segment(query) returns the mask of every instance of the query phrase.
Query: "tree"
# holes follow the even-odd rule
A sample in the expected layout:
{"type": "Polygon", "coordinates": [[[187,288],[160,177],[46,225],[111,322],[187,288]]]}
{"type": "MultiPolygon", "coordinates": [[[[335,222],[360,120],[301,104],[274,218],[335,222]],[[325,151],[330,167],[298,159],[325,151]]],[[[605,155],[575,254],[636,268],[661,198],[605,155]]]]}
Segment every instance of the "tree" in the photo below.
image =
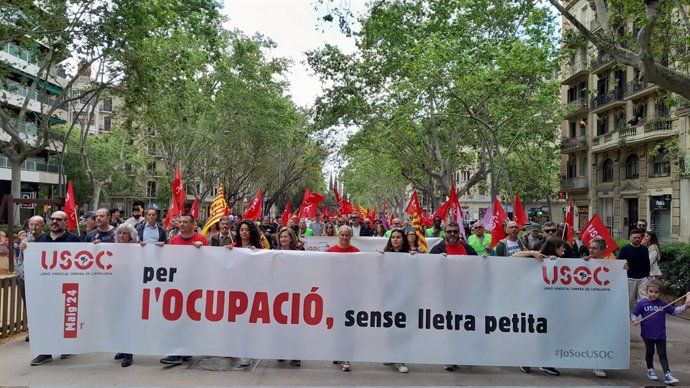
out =
{"type": "MultiPolygon", "coordinates": [[[[676,93],[690,100],[690,78],[687,53],[690,36],[690,21],[686,12],[687,1],[638,0],[594,0],[588,2],[596,13],[595,25],[602,28],[593,31],[563,6],[560,0],[548,0],[566,18],[572,27],[566,25],[566,29],[575,28],[586,40],[590,42],[602,53],[609,54],[617,63],[640,69],[640,79],[665,89],[676,93]]],[[[565,37],[575,38],[572,34],[565,37]]]]}
{"type": "Polygon", "coordinates": [[[416,0],[412,1],[374,1],[361,21],[362,29],[356,33],[358,51],[353,55],[345,55],[332,46],[308,53],[308,62],[324,81],[332,85],[317,102],[314,121],[328,133],[333,127],[353,125],[361,130],[347,142],[350,149],[359,149],[386,154],[398,161],[404,177],[436,204],[449,192],[453,173],[459,169],[473,169],[474,173],[469,182],[458,190],[460,195],[490,176],[492,196],[498,194],[501,181],[510,176],[506,159],[520,142],[553,143],[557,140],[558,83],[550,80],[558,65],[557,49],[551,38],[555,27],[545,8],[531,1],[513,2],[482,0],[466,0],[450,2],[416,0]]]}
{"type": "MultiPolygon", "coordinates": [[[[146,86],[136,82],[148,77],[143,73],[155,71],[129,54],[140,48],[142,40],[155,36],[165,36],[175,29],[185,29],[191,31],[205,31],[219,24],[218,4],[214,1],[196,0],[182,2],[151,0],[117,0],[101,2],[86,0],[45,0],[37,3],[32,0],[16,0],[0,5],[3,17],[0,27],[0,45],[11,42],[33,52],[31,61],[39,68],[35,77],[22,78],[24,84],[11,82],[8,77],[17,75],[6,62],[0,62],[0,83],[3,98],[7,100],[19,91],[24,95],[17,111],[4,106],[0,111],[0,127],[5,135],[0,140],[0,151],[9,159],[12,169],[11,195],[19,198],[21,183],[21,165],[27,158],[42,152],[48,148],[59,149],[60,144],[51,131],[55,119],[66,121],[65,110],[71,101],[92,95],[125,79],[130,81],[129,85],[138,85],[139,91],[146,86]],[[83,71],[95,65],[101,68],[105,79],[93,84],[93,88],[74,94],[67,93],[83,71]],[[20,131],[20,127],[30,116],[34,116],[38,128],[36,136],[27,136],[20,131]],[[59,85],[63,92],[49,95],[49,83],[59,85]],[[61,76],[57,65],[64,63],[71,75],[61,76]],[[76,67],[67,63],[77,63],[76,67]]],[[[19,220],[17,207],[15,207],[15,220],[19,220]]]]}
{"type": "Polygon", "coordinates": [[[221,32],[218,42],[218,55],[210,54],[204,39],[182,33],[162,38],[148,44],[147,61],[158,70],[156,77],[151,79],[145,95],[128,103],[128,110],[141,130],[155,135],[148,140],[159,149],[171,180],[176,167],[180,168],[186,182],[201,184],[188,186],[188,193],[203,197],[220,183],[224,184],[226,197],[231,207],[256,192],[259,187],[263,187],[268,206],[277,201],[286,201],[285,194],[319,172],[325,154],[319,145],[310,139],[311,129],[303,113],[298,110],[286,95],[286,84],[283,80],[288,62],[281,58],[268,59],[264,52],[276,45],[264,36],[245,37],[240,31],[221,32]]]}
{"type": "Polygon", "coordinates": [[[56,128],[56,131],[65,135],[67,146],[64,156],[64,164],[68,176],[72,177],[75,188],[75,197],[80,198],[91,198],[91,209],[98,208],[102,191],[106,189],[106,193],[129,191],[133,186],[134,182],[127,174],[124,167],[126,163],[135,168],[144,166],[149,162],[150,157],[141,153],[133,144],[132,134],[123,126],[115,126],[112,132],[107,132],[94,136],[88,134],[88,125],[83,131],[69,131],[69,127],[56,128]]]}

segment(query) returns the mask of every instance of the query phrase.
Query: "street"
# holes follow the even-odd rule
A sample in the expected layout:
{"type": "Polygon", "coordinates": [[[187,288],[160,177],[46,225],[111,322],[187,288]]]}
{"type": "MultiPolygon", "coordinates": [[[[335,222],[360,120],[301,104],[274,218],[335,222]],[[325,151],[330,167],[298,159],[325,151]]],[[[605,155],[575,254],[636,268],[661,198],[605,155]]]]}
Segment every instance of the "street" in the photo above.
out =
{"type": "MultiPolygon", "coordinates": [[[[597,385],[638,386],[652,385],[645,375],[644,346],[639,336],[639,329],[633,327],[631,341],[631,366],[629,370],[617,371],[608,371],[608,378],[603,379],[595,377],[591,370],[578,370],[560,369],[562,375],[558,377],[546,375],[533,366],[531,374],[524,374],[516,367],[495,367],[461,366],[454,372],[446,372],[441,365],[409,364],[410,373],[404,374],[398,373],[393,367],[375,363],[363,363],[353,362],[353,372],[343,372],[329,361],[303,361],[301,367],[290,366],[288,362],[279,362],[275,360],[254,360],[248,369],[235,369],[231,360],[211,358],[195,357],[192,363],[170,367],[159,363],[158,356],[134,356],[134,365],[123,369],[110,353],[82,354],[63,361],[56,354],[53,361],[45,365],[32,367],[28,364],[32,356],[23,335],[4,340],[0,348],[0,385],[86,385],[93,386],[116,385],[346,385],[415,385],[491,385],[495,386],[524,385],[544,386],[550,385],[587,386],[597,385]],[[208,370],[190,369],[191,365],[208,370]],[[231,369],[227,370],[211,370],[207,369],[231,369]]],[[[690,321],[675,317],[667,317],[668,338],[668,354],[672,371],[682,385],[690,384],[690,321]]],[[[655,357],[656,372],[660,374],[658,361],[655,357]]],[[[683,317],[688,318],[687,311],[683,317]]]]}

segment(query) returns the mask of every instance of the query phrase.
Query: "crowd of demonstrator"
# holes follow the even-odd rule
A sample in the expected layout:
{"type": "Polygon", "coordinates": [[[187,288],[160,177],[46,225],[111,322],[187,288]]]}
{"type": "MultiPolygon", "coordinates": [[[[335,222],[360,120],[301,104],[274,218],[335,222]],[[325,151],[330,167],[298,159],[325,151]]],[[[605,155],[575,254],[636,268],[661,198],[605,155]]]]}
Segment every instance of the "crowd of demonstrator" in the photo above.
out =
{"type": "MultiPolygon", "coordinates": [[[[28,220],[25,237],[17,247],[17,271],[21,293],[24,298],[23,250],[29,242],[46,242],[136,243],[162,245],[224,246],[228,248],[303,250],[302,239],[311,236],[337,236],[337,244],[329,247],[327,252],[346,253],[360,251],[350,243],[352,236],[373,236],[389,238],[383,251],[419,254],[423,252],[412,224],[399,218],[391,219],[391,229],[386,229],[381,221],[362,220],[359,213],[329,218],[325,217],[310,220],[293,218],[283,228],[273,219],[266,217],[259,222],[243,220],[238,216],[223,217],[210,230],[206,237],[202,236],[194,217],[185,214],[172,218],[167,228],[158,224],[158,211],[152,207],[142,213],[141,208],[135,207],[130,218],[121,221],[118,209],[102,209],[84,214],[81,220],[85,227],[78,235],[67,230],[67,215],[60,211],[54,212],[49,219],[50,230],[44,233],[45,220],[37,215],[28,220]]],[[[659,265],[660,251],[656,234],[647,228],[646,220],[641,220],[629,234],[630,243],[619,250],[617,255],[602,256],[607,249],[605,239],[593,238],[587,247],[578,237],[573,246],[561,238],[563,231],[556,223],[532,224],[522,235],[519,225],[512,220],[505,225],[507,237],[493,245],[481,222],[472,223],[466,240],[465,233],[455,221],[446,222],[440,217],[434,217],[432,226],[423,230],[426,237],[440,237],[441,241],[429,249],[429,254],[529,257],[538,260],[563,258],[604,259],[625,259],[628,281],[632,324],[641,325],[641,333],[646,349],[647,377],[655,382],[659,379],[654,370],[653,357],[656,349],[663,371],[663,381],[667,384],[679,383],[671,373],[666,353],[665,314],[681,314],[690,304],[690,300],[680,307],[670,306],[660,299],[661,289],[659,265]]],[[[161,363],[177,365],[190,360],[189,356],[171,355],[161,359],[161,363]]],[[[133,354],[119,353],[115,357],[125,368],[133,363],[133,354]]],[[[31,365],[39,365],[52,361],[52,355],[39,355],[31,361],[31,365]]],[[[392,360],[391,364],[402,374],[409,370],[406,364],[392,360]]],[[[352,371],[352,366],[349,361],[334,361],[344,371],[352,371]]],[[[540,371],[552,375],[561,375],[554,367],[539,367],[540,371]]],[[[593,373],[599,377],[606,377],[606,371],[596,368],[593,373]]],[[[240,358],[240,366],[250,366],[250,358],[240,358]]],[[[444,365],[447,371],[455,371],[458,365],[444,365]]],[[[292,366],[301,366],[301,360],[290,360],[292,366]]],[[[521,372],[530,373],[532,368],[523,366],[521,372]]],[[[60,359],[68,358],[73,355],[63,354],[60,359]]]]}

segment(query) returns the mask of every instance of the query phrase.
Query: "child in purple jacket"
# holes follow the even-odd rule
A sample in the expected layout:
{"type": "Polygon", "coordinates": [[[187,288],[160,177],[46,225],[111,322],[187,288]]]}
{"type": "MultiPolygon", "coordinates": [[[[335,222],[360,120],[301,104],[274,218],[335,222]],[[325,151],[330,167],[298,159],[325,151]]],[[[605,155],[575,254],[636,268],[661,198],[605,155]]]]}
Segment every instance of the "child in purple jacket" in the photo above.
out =
{"type": "Polygon", "coordinates": [[[631,313],[632,324],[641,326],[641,336],[644,342],[646,351],[645,357],[647,365],[647,376],[650,380],[659,381],[653,366],[653,359],[655,347],[664,373],[664,383],[671,385],[675,384],[680,381],[671,374],[666,351],[666,314],[678,315],[684,312],[690,305],[690,300],[686,299],[685,305],[679,307],[675,307],[660,299],[661,291],[661,283],[653,280],[648,282],[646,287],[647,291],[646,297],[639,300],[631,313]],[[664,311],[657,314],[653,313],[660,310],[664,311]],[[645,318],[653,314],[654,315],[645,320],[645,318]],[[637,319],[640,315],[643,319],[637,319]]]}

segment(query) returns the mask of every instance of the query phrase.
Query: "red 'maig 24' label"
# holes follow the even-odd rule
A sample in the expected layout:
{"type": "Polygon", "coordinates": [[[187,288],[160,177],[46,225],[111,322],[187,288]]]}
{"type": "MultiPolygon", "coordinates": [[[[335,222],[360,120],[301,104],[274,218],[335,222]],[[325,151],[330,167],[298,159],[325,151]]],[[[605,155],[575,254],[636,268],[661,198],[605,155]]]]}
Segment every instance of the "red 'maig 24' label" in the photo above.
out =
{"type": "Polygon", "coordinates": [[[79,283],[62,283],[62,292],[64,295],[65,300],[64,309],[64,323],[63,328],[64,330],[63,334],[64,338],[77,338],[78,316],[79,288],[79,283]]]}

